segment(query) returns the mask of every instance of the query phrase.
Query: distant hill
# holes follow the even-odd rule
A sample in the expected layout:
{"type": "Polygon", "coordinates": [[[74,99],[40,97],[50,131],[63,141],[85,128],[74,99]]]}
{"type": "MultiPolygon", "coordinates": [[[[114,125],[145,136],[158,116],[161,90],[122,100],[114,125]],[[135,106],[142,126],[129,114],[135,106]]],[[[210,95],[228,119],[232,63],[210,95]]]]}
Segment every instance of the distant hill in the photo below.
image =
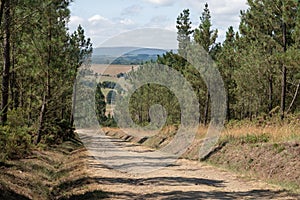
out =
{"type": "MultiPolygon", "coordinates": [[[[115,64],[140,64],[147,61],[154,61],[157,59],[157,55],[162,55],[171,50],[158,49],[154,48],[149,48],[127,47],[102,47],[100,48],[96,48],[93,50],[92,63],[97,64],[106,64],[110,63],[115,64]]],[[[173,50],[174,53],[177,50],[173,50]]]]}
{"type": "Polygon", "coordinates": [[[128,52],[129,52],[133,51],[137,49],[136,47],[102,47],[98,48],[94,48],[93,51],[93,56],[110,56],[114,57],[122,55],[128,52]]]}

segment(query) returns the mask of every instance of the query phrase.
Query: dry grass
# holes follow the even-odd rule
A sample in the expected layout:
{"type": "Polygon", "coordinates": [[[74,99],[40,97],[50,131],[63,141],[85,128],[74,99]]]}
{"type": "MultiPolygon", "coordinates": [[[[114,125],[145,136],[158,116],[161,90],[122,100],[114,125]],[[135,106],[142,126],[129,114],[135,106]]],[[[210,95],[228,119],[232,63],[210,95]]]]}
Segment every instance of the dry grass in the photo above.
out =
{"type": "Polygon", "coordinates": [[[92,64],[91,69],[95,72],[99,74],[105,74],[113,76],[115,76],[120,73],[126,73],[132,70],[133,67],[135,69],[139,66],[135,65],[115,65],[97,64],[92,64]]]}
{"type": "Polygon", "coordinates": [[[269,122],[264,124],[260,124],[256,122],[252,122],[246,120],[236,123],[228,124],[225,129],[222,133],[223,136],[231,136],[235,138],[236,138],[249,135],[256,135],[254,136],[266,135],[270,138],[270,142],[281,142],[300,141],[300,123],[298,120],[294,121],[284,122],[276,121],[278,122],[269,122]]]}
{"type": "MultiPolygon", "coordinates": [[[[245,120],[239,121],[232,121],[226,124],[221,134],[221,137],[232,138],[239,138],[244,137],[250,135],[255,136],[259,136],[263,135],[268,136],[270,142],[300,142],[300,119],[296,118],[290,118],[283,122],[278,119],[273,119],[266,121],[262,122],[258,120],[256,121],[245,120]]],[[[208,127],[203,125],[198,126],[198,131],[196,135],[196,140],[202,140],[206,136],[208,131],[208,127]]]]}

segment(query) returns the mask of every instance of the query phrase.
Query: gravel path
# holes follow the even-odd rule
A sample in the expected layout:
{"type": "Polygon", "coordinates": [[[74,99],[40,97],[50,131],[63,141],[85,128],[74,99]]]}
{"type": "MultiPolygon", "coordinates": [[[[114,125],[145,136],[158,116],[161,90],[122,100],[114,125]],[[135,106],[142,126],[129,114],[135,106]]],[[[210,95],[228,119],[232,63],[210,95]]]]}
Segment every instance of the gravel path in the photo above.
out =
{"type": "Polygon", "coordinates": [[[291,196],[276,186],[268,184],[258,180],[252,180],[218,168],[202,163],[181,159],[177,159],[171,156],[161,152],[155,152],[148,148],[116,139],[110,138],[90,130],[78,130],[80,137],[89,151],[86,157],[88,166],[88,172],[91,178],[98,182],[102,190],[109,193],[109,199],[156,199],[161,199],[165,200],[170,199],[192,199],[256,199],[300,199],[299,196],[291,196]]]}

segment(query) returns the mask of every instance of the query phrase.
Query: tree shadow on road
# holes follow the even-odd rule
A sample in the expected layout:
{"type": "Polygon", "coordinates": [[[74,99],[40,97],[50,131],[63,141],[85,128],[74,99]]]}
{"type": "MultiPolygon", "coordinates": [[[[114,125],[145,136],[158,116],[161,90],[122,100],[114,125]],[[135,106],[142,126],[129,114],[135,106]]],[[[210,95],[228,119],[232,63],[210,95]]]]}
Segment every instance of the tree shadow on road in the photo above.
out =
{"type": "Polygon", "coordinates": [[[59,200],[95,200],[108,198],[108,197],[107,193],[103,192],[104,191],[94,190],[96,191],[87,192],[83,194],[73,195],[69,197],[60,198],[59,200]]]}
{"type": "MultiPolygon", "coordinates": [[[[7,200],[29,200],[29,198],[27,198],[27,197],[17,193],[13,191],[6,188],[2,188],[2,190],[0,187],[0,199],[7,200]]],[[[1,184],[0,186],[1,188],[1,184]]]]}
{"type": "Polygon", "coordinates": [[[85,194],[72,196],[70,199],[100,199],[104,198],[123,199],[160,199],[164,200],[183,199],[187,200],[204,199],[220,199],[224,200],[237,199],[284,199],[288,195],[293,197],[289,199],[299,199],[300,196],[294,195],[295,196],[289,195],[287,191],[257,190],[253,190],[242,192],[232,192],[218,191],[218,187],[219,188],[225,187],[224,181],[196,178],[170,177],[139,178],[97,177],[87,177],[74,180],[69,182],[65,182],[57,187],[62,191],[66,191],[71,190],[77,186],[83,184],[89,184],[94,183],[106,185],[112,185],[112,187],[118,187],[119,184],[122,184],[130,186],[137,186],[135,187],[144,186],[158,187],[165,186],[180,186],[199,185],[199,191],[180,191],[176,190],[168,192],[160,192],[141,194],[126,191],[122,192],[115,192],[95,191],[89,192],[85,194]],[[201,185],[215,187],[215,191],[201,191],[201,185]]]}
{"type": "MultiPolygon", "coordinates": [[[[227,200],[238,199],[285,199],[286,195],[285,191],[258,190],[257,190],[250,190],[252,191],[240,192],[232,192],[212,191],[208,192],[200,191],[182,191],[162,192],[158,192],[150,194],[138,195],[129,192],[119,193],[111,193],[111,198],[122,199],[126,200],[127,199],[149,199],[172,200],[186,200],[209,199],[227,200]]],[[[293,200],[294,199],[299,199],[299,196],[294,196],[293,200]]]]}

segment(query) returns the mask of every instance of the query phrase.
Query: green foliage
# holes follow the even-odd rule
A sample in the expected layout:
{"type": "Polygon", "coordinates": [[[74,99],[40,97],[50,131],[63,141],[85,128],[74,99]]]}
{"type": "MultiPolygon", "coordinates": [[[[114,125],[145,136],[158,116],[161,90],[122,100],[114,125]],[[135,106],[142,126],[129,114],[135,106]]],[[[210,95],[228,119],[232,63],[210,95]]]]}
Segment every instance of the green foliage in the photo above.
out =
{"type": "MultiPolygon", "coordinates": [[[[1,113],[2,123],[8,125],[4,127],[0,127],[1,131],[1,145],[5,149],[4,153],[6,158],[19,157],[22,153],[26,154],[29,144],[33,141],[39,142],[39,138],[48,143],[58,143],[73,136],[72,103],[72,97],[74,81],[77,73],[80,66],[87,63],[91,56],[92,50],[92,45],[90,39],[85,39],[84,30],[80,25],[74,33],[69,33],[67,23],[70,16],[69,4],[73,1],[69,0],[47,0],[42,2],[30,1],[16,1],[9,4],[5,4],[7,13],[1,17],[2,21],[0,23],[6,22],[11,35],[8,35],[7,26],[0,26],[0,38],[4,38],[5,34],[9,37],[6,43],[6,49],[11,53],[6,57],[3,53],[3,42],[0,43],[1,54],[0,63],[6,62],[6,69],[10,75],[9,77],[3,75],[0,79],[2,83],[6,83],[5,89],[9,89],[7,103],[2,103],[2,109],[1,113]],[[27,139],[29,129],[32,137],[37,137],[27,139]],[[7,120],[4,119],[7,113],[7,120]],[[18,147],[14,145],[18,143],[18,147]]],[[[4,96],[7,91],[1,90],[4,96]]]]}
{"type": "Polygon", "coordinates": [[[195,29],[194,38],[195,42],[199,44],[203,47],[206,52],[211,53],[213,48],[215,48],[215,43],[218,36],[218,30],[211,30],[211,25],[212,27],[211,21],[211,17],[210,12],[208,6],[208,5],[206,2],[204,10],[201,17],[200,18],[200,23],[199,28],[197,28],[195,29]]]}
{"type": "Polygon", "coordinates": [[[243,136],[239,138],[239,141],[242,143],[252,144],[261,143],[265,143],[269,141],[270,137],[268,134],[255,135],[253,134],[248,134],[245,136],[243,136]]]}
{"type": "Polygon", "coordinates": [[[240,97],[239,101],[241,102],[236,109],[242,110],[247,110],[242,117],[247,117],[251,118],[258,113],[271,111],[275,107],[280,105],[281,111],[281,115],[284,116],[285,107],[291,101],[296,89],[295,84],[297,80],[294,75],[299,69],[299,65],[296,58],[290,55],[300,55],[293,50],[296,44],[297,38],[294,33],[297,28],[297,18],[299,14],[298,3],[292,0],[276,1],[268,1],[248,0],[249,7],[247,11],[242,12],[240,27],[241,36],[238,40],[237,47],[240,46],[238,55],[240,67],[234,74],[238,88],[237,93],[240,97]],[[293,51],[294,53],[290,54],[293,51]]]}
{"type": "Polygon", "coordinates": [[[13,31],[12,37],[16,40],[12,40],[13,61],[12,72],[15,73],[11,82],[16,82],[18,86],[12,85],[12,91],[11,104],[12,110],[19,107],[28,114],[26,116],[22,115],[29,126],[39,123],[39,119],[41,115],[41,105],[45,104],[45,111],[41,126],[46,132],[51,132],[46,130],[52,123],[55,127],[56,121],[69,120],[71,113],[73,85],[78,68],[90,58],[92,50],[90,39],[85,38],[84,31],[81,26],[72,34],[68,33],[67,22],[69,18],[70,14],[69,6],[71,1],[54,0],[56,1],[45,1],[41,4],[18,2],[14,4],[12,17],[16,23],[11,25],[12,30],[18,29],[18,31],[13,31]],[[43,102],[43,96],[46,96],[46,102],[43,102]],[[34,13],[34,17],[30,19],[31,13],[34,13]],[[27,23],[21,21],[25,19],[27,23]]]}
{"type": "MultiPolygon", "coordinates": [[[[95,94],[95,101],[96,113],[98,121],[101,126],[108,127],[117,127],[117,123],[113,117],[108,114],[108,117],[106,114],[106,105],[114,102],[113,99],[115,98],[116,92],[117,91],[112,90],[108,93],[106,99],[107,99],[105,102],[105,97],[103,93],[102,92],[101,88],[113,88],[119,85],[113,82],[105,81],[105,82],[97,84],[95,94]],[[115,93],[110,93],[112,91],[115,93]]],[[[119,86],[120,88],[122,87],[120,86],[119,86]]]]}
{"type": "MultiPolygon", "coordinates": [[[[2,105],[1,115],[7,114],[7,121],[2,122],[8,126],[0,127],[1,135],[1,148],[5,149],[1,158],[11,158],[18,148],[15,144],[24,142],[24,146],[20,145],[20,151],[27,149],[32,139],[27,136],[41,135],[43,141],[49,144],[58,143],[73,136],[74,108],[72,104],[76,97],[72,94],[82,87],[90,88],[81,96],[77,97],[79,110],[85,109],[92,114],[91,106],[83,104],[84,98],[92,96],[95,83],[91,81],[82,82],[74,85],[79,68],[85,66],[78,75],[93,75],[89,67],[91,56],[93,50],[91,40],[85,37],[85,31],[80,25],[74,33],[69,33],[67,25],[70,15],[69,5],[73,1],[67,0],[46,0],[42,2],[30,1],[18,1],[11,3],[2,17],[0,35],[2,39],[0,53],[4,55],[5,43],[10,42],[10,56],[2,56],[0,60],[1,64],[7,63],[7,57],[11,61],[8,67],[10,76],[9,81],[2,70],[1,82],[9,83],[9,87],[2,85],[2,92],[8,88],[8,102],[2,105]],[[4,24],[9,25],[10,38],[4,42],[8,31],[4,24]]],[[[241,20],[238,32],[229,27],[222,45],[216,43],[218,31],[212,29],[211,14],[206,3],[202,13],[199,26],[193,31],[189,8],[185,9],[177,18],[176,22],[178,46],[178,53],[168,52],[157,58],[157,63],[165,65],[180,72],[191,84],[198,98],[200,111],[204,113],[199,121],[206,121],[209,106],[209,95],[206,85],[198,71],[186,61],[186,51],[189,44],[194,43],[200,44],[216,62],[223,77],[228,97],[227,114],[227,120],[241,120],[247,118],[253,121],[261,119],[270,119],[286,106],[288,114],[295,114],[299,112],[300,102],[300,93],[299,89],[300,79],[300,3],[293,0],[274,1],[264,0],[248,0],[249,9],[241,12],[241,20]],[[283,69],[288,70],[285,75],[283,69]],[[286,94],[283,98],[284,88],[286,94]],[[286,84],[283,83],[286,77],[286,84]]],[[[173,93],[166,88],[155,84],[149,84],[140,88],[135,92],[130,100],[130,116],[136,123],[147,126],[150,122],[149,110],[153,104],[162,104],[168,113],[167,124],[180,124],[180,106],[173,93]]],[[[105,126],[117,126],[113,116],[106,116],[106,104],[111,102],[115,92],[122,95],[123,89],[118,84],[111,82],[105,82],[96,87],[96,109],[98,121],[105,126]],[[106,100],[100,88],[108,88],[113,89],[106,100]]],[[[249,136],[241,139],[245,142],[250,143],[263,142],[268,140],[267,136],[249,136]]],[[[92,116],[84,116],[79,112],[77,116],[81,124],[87,124],[93,120],[92,116]]],[[[143,79],[139,69],[127,75],[143,79]]],[[[151,67],[152,61],[141,67],[151,67]]]]}
{"type": "Polygon", "coordinates": [[[27,111],[25,111],[21,108],[16,108],[18,109],[9,110],[8,115],[8,125],[12,127],[23,127],[27,125],[26,112],[27,111]]]}
{"type": "Polygon", "coordinates": [[[69,121],[65,119],[57,119],[50,123],[45,125],[45,128],[43,133],[42,140],[45,144],[49,145],[60,144],[64,141],[74,138],[75,134],[74,135],[74,130],[69,121]]]}
{"type": "Polygon", "coordinates": [[[129,109],[131,117],[135,123],[140,125],[145,126],[149,125],[151,119],[150,118],[149,111],[151,107],[156,104],[160,105],[165,108],[167,116],[166,125],[179,124],[180,122],[181,113],[179,103],[175,95],[166,87],[155,84],[147,84],[135,91],[130,100],[129,109]]]}
{"type": "Polygon", "coordinates": [[[278,153],[280,153],[285,150],[285,148],[283,144],[274,143],[273,146],[274,150],[278,153]]]}
{"type": "Polygon", "coordinates": [[[98,83],[96,88],[95,95],[96,112],[97,118],[100,125],[103,125],[107,119],[106,115],[106,104],[105,97],[101,90],[101,83],[98,83]]]}
{"type": "Polygon", "coordinates": [[[192,22],[190,20],[190,14],[189,9],[185,9],[182,13],[181,12],[177,18],[177,26],[176,24],[177,32],[177,38],[179,47],[178,50],[179,55],[180,55],[184,58],[186,58],[187,48],[189,44],[191,39],[191,34],[195,31],[193,31],[191,26],[192,22]]]}
{"type": "MultiPolygon", "coordinates": [[[[261,1],[255,0],[248,0],[249,7],[246,11],[242,11],[239,32],[235,31],[232,26],[228,28],[225,41],[221,45],[216,43],[218,31],[212,29],[211,16],[207,3],[205,5],[200,20],[199,27],[192,31],[191,25],[189,9],[185,9],[177,18],[177,27],[178,53],[168,52],[158,57],[157,63],[165,65],[180,72],[191,84],[198,97],[200,111],[204,113],[200,117],[200,121],[205,121],[209,118],[210,96],[206,85],[198,71],[188,64],[185,58],[188,44],[197,43],[203,46],[203,47],[216,62],[223,78],[227,94],[227,119],[229,123],[233,120],[238,120],[248,119],[259,124],[278,116],[282,108],[283,76],[282,66],[287,67],[286,106],[289,106],[288,113],[296,113],[299,109],[300,102],[299,95],[300,93],[299,88],[300,78],[299,71],[300,61],[299,40],[300,21],[298,20],[300,15],[300,3],[291,0],[277,1],[274,2],[265,0],[261,1]],[[286,32],[282,31],[285,26],[286,32]]],[[[165,98],[172,105],[176,105],[174,97],[165,90],[156,85],[150,84],[140,88],[135,92],[130,101],[130,106],[131,118],[137,123],[145,126],[149,124],[149,115],[148,111],[153,103],[158,103],[154,99],[152,93],[156,93],[163,102],[165,98]]],[[[167,107],[168,117],[168,123],[181,123],[178,119],[179,112],[173,112],[163,103],[167,107]]],[[[264,139],[249,136],[245,142],[253,142],[264,141],[264,139]]],[[[141,76],[138,70],[128,75],[136,77],[141,76]]],[[[150,67],[148,64],[141,67],[150,67]]]]}
{"type": "Polygon", "coordinates": [[[24,127],[20,127],[2,126],[4,127],[0,127],[0,146],[1,150],[0,157],[0,161],[3,161],[7,159],[17,159],[22,158],[29,154],[31,149],[31,140],[30,129],[24,127]]]}

